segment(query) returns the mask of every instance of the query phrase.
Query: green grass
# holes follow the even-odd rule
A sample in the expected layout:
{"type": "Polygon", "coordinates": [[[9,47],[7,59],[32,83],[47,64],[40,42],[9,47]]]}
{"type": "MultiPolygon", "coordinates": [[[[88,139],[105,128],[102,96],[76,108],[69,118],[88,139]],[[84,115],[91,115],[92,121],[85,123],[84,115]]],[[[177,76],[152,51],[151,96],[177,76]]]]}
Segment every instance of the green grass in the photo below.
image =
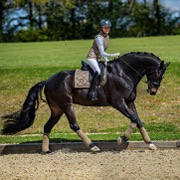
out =
{"type": "MultiPolygon", "coordinates": [[[[18,135],[14,136],[1,136],[0,138],[0,142],[1,144],[8,143],[41,143],[42,141],[42,136],[37,134],[33,135],[29,135],[29,134],[26,136],[22,136],[18,135]]],[[[52,133],[50,139],[50,143],[54,142],[58,143],[63,142],[82,142],[78,136],[74,133],[52,133]]],[[[165,140],[178,140],[180,136],[180,132],[177,132],[173,134],[170,132],[163,132],[156,131],[158,132],[149,132],[149,136],[150,136],[152,141],[165,140]]],[[[121,135],[123,135],[123,133],[117,134],[119,133],[107,133],[105,134],[99,133],[95,134],[88,134],[88,137],[93,141],[99,142],[102,141],[117,141],[118,137],[121,135]]],[[[138,133],[133,133],[130,140],[133,141],[143,141],[142,136],[138,133]]]]}
{"type": "MultiPolygon", "coordinates": [[[[78,41],[43,42],[37,43],[1,43],[0,48],[0,116],[7,113],[19,110],[21,107],[30,88],[37,82],[48,78],[55,73],[64,69],[68,70],[75,69],[81,66],[81,60],[86,59],[86,56],[92,43],[92,40],[82,40],[78,41]]],[[[136,102],[137,111],[145,126],[149,132],[151,139],[156,140],[173,140],[180,139],[180,119],[179,117],[180,107],[180,43],[180,36],[166,36],[162,37],[128,38],[111,39],[107,53],[121,52],[119,53],[123,54],[134,51],[151,52],[153,53],[166,62],[171,62],[171,65],[169,66],[157,96],[151,96],[146,93],[147,85],[142,82],[141,81],[138,87],[138,92],[136,102]]],[[[85,107],[76,105],[74,106],[80,127],[86,132],[91,133],[110,133],[107,135],[91,135],[89,136],[95,140],[115,140],[119,135],[117,132],[123,133],[129,124],[129,120],[116,110],[111,107],[85,107]]],[[[48,119],[50,114],[48,106],[42,103],[41,103],[35,122],[30,128],[21,132],[20,135],[27,134],[41,134],[43,131],[43,127],[48,119]]],[[[62,117],[62,118],[54,128],[52,132],[52,140],[60,139],[69,140],[77,139],[77,135],[71,135],[72,131],[69,127],[69,125],[65,116],[62,117]]],[[[36,141],[36,136],[17,137],[11,136],[0,136],[0,143],[5,142],[15,142],[36,141]]],[[[140,134],[133,134],[131,140],[137,140],[141,139],[140,134]]],[[[41,136],[37,136],[37,141],[41,140],[41,136]]],[[[0,129],[2,129],[2,120],[0,123],[0,129]]]]}

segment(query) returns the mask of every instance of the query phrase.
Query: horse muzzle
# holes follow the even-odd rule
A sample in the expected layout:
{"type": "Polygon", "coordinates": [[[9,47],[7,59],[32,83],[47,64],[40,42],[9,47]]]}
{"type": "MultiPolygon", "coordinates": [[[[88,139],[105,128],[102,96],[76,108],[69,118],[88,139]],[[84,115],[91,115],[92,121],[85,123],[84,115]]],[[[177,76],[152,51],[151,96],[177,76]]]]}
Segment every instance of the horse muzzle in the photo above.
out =
{"type": "Polygon", "coordinates": [[[148,87],[147,92],[151,95],[156,95],[157,92],[160,85],[156,83],[152,83],[154,84],[148,84],[148,87]]]}
{"type": "Polygon", "coordinates": [[[147,91],[150,95],[156,95],[158,89],[153,87],[154,88],[148,88],[147,91]]]}

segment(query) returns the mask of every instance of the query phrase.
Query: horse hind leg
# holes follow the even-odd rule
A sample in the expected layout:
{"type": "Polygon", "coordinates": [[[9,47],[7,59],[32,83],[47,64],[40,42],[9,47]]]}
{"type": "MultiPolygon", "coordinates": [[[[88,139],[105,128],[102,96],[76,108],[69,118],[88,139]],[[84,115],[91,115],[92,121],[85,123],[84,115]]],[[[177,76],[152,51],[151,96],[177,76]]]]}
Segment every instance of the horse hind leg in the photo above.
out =
{"type": "Polygon", "coordinates": [[[65,113],[67,118],[69,122],[70,127],[82,140],[86,146],[90,148],[90,151],[95,152],[101,151],[100,150],[100,149],[92,143],[92,142],[88,137],[80,128],[77,122],[76,117],[73,110],[71,103],[66,109],[65,113]]]}
{"type": "Polygon", "coordinates": [[[51,108],[51,116],[48,121],[45,125],[44,127],[44,131],[42,143],[42,154],[48,154],[53,152],[51,150],[50,152],[49,145],[49,136],[51,131],[54,126],[59,120],[63,114],[63,111],[59,110],[58,112],[54,111],[51,108]]]}
{"type": "Polygon", "coordinates": [[[83,140],[84,144],[90,148],[90,151],[95,152],[97,152],[101,150],[91,142],[91,141],[84,132],[80,129],[76,131],[77,135],[83,140]]]}

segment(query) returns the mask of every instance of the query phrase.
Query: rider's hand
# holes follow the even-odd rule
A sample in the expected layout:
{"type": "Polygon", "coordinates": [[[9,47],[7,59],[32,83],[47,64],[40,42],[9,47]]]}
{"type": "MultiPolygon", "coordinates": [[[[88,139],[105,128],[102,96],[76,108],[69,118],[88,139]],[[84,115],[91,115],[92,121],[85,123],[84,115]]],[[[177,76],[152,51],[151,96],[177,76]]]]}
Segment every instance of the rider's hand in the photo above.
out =
{"type": "Polygon", "coordinates": [[[110,55],[112,56],[110,57],[116,57],[120,55],[120,53],[115,53],[110,55]]]}

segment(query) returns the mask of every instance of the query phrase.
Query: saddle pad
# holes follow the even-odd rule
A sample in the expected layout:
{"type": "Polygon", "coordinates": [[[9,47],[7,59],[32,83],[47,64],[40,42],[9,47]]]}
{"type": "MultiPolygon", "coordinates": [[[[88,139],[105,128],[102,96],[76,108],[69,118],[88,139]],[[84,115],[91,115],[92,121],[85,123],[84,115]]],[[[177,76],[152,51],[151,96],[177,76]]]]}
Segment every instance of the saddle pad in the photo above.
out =
{"type": "Polygon", "coordinates": [[[89,71],[86,71],[78,69],[75,71],[75,74],[74,78],[75,86],[74,84],[75,88],[90,88],[89,73],[89,71]]]}

